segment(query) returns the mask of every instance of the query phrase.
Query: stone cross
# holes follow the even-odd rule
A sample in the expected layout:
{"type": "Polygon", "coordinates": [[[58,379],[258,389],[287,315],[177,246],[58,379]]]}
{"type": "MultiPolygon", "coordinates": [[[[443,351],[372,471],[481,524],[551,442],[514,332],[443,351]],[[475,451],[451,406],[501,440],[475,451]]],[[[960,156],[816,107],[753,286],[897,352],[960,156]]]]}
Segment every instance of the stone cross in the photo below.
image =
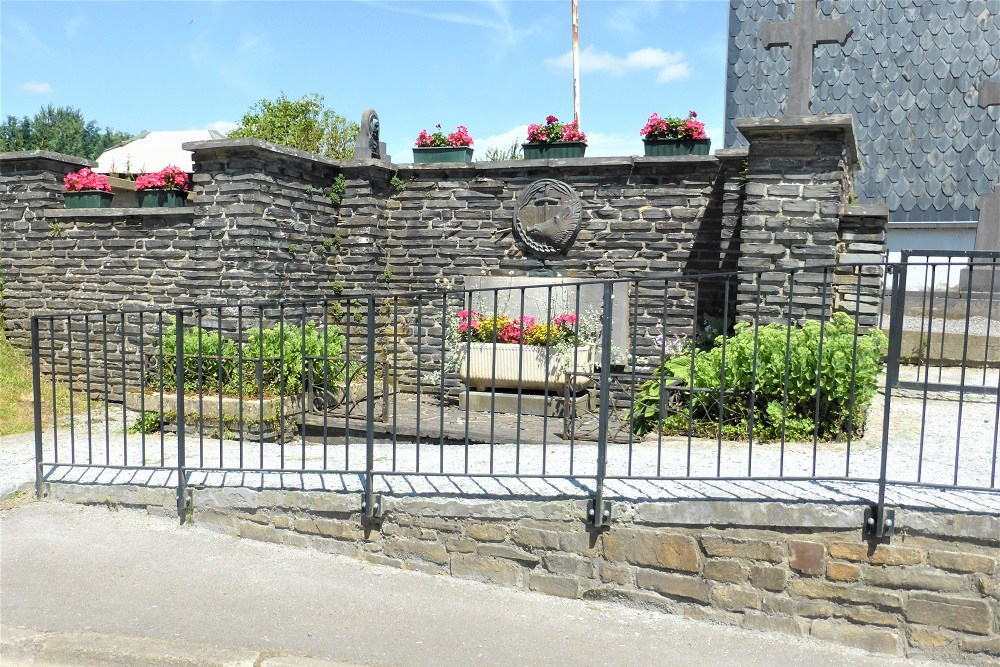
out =
{"type": "Polygon", "coordinates": [[[354,157],[358,159],[374,159],[386,161],[390,158],[386,153],[386,144],[380,141],[380,123],[377,113],[372,109],[366,109],[363,113],[358,137],[356,141],[354,157]]]}
{"type": "Polygon", "coordinates": [[[844,18],[821,19],[816,6],[816,0],[797,0],[791,18],[782,22],[767,21],[760,32],[761,41],[766,49],[786,45],[791,47],[791,66],[789,72],[789,88],[785,111],[786,115],[808,115],[812,92],[813,54],[816,45],[826,43],[837,43],[844,45],[853,30],[844,18]]]}

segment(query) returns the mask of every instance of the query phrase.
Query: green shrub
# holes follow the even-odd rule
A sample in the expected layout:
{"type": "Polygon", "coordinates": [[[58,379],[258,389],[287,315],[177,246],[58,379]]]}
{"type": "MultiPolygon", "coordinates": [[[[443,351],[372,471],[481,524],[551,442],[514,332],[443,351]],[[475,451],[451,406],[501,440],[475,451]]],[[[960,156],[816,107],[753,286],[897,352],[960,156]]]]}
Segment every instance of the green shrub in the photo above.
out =
{"type": "MultiPolygon", "coordinates": [[[[255,397],[262,391],[266,395],[290,395],[301,393],[308,373],[307,360],[314,363],[314,378],[317,383],[335,384],[344,380],[346,363],[341,357],[344,345],[344,337],[338,326],[331,325],[325,334],[310,322],[304,327],[287,324],[249,330],[246,341],[241,345],[214,332],[194,327],[186,331],[183,338],[184,366],[183,380],[185,392],[219,393],[220,386],[224,395],[255,397]],[[258,379],[258,364],[262,372],[258,379]]],[[[176,390],[176,325],[172,324],[164,334],[157,352],[159,364],[149,371],[149,385],[155,389],[176,390]]]]}
{"type": "Polygon", "coordinates": [[[136,433],[147,434],[154,433],[159,431],[162,425],[162,420],[159,412],[151,411],[146,411],[139,414],[133,423],[128,429],[129,433],[138,434],[136,433]]]}
{"type": "Polygon", "coordinates": [[[878,329],[857,338],[855,322],[845,313],[835,313],[825,327],[813,320],[795,328],[773,323],[756,329],[745,323],[737,324],[731,337],[717,337],[712,348],[703,350],[688,348],[683,353],[664,359],[651,378],[641,385],[629,414],[634,431],[640,435],[660,429],[665,433],[715,436],[721,427],[723,437],[748,436],[752,417],[754,437],[769,439],[783,436],[789,440],[811,440],[817,425],[819,439],[835,439],[852,429],[856,435],[863,432],[865,416],[877,389],[877,379],[887,347],[887,337],[878,329]],[[822,328],[822,364],[819,358],[822,328]],[[666,394],[661,402],[661,383],[666,394]],[[725,386],[721,401],[719,390],[725,386]],[[660,415],[661,405],[667,409],[660,415]]]}
{"type": "MultiPolygon", "coordinates": [[[[197,391],[200,385],[203,391],[218,392],[220,384],[225,385],[233,365],[230,358],[237,354],[236,343],[222,337],[218,331],[210,331],[196,326],[185,330],[183,338],[184,374],[184,391],[197,391]],[[222,358],[222,372],[220,377],[220,350],[222,358]]],[[[176,326],[174,322],[164,333],[160,343],[159,356],[161,360],[162,376],[162,390],[176,390],[176,326]]],[[[161,380],[158,368],[152,379],[153,386],[159,390],[161,380]]]]}
{"type": "MultiPolygon", "coordinates": [[[[268,329],[252,329],[243,348],[244,368],[242,378],[244,396],[259,394],[257,364],[261,363],[263,392],[267,394],[286,395],[301,393],[306,372],[305,358],[316,360],[314,371],[317,382],[326,384],[338,382],[343,376],[344,362],[339,359],[343,349],[344,338],[338,327],[331,327],[328,332],[324,350],[324,334],[311,322],[306,325],[305,330],[295,325],[276,325],[268,329]],[[329,359],[325,372],[323,358],[329,359]]],[[[231,385],[232,393],[239,393],[238,378],[234,376],[231,385]]]]}

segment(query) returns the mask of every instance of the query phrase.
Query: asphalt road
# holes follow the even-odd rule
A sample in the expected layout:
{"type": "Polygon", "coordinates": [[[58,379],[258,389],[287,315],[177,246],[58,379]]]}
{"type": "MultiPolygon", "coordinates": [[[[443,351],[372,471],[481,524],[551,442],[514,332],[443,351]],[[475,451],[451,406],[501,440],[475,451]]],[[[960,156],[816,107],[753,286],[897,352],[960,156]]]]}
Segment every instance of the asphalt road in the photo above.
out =
{"type": "Polygon", "coordinates": [[[308,658],[362,665],[811,665],[913,666],[918,662],[872,656],[849,647],[716,625],[617,604],[568,600],[448,578],[406,572],[309,550],[236,539],[137,511],[30,502],[0,512],[0,660],[3,664],[200,665],[315,665],[308,658]]]}

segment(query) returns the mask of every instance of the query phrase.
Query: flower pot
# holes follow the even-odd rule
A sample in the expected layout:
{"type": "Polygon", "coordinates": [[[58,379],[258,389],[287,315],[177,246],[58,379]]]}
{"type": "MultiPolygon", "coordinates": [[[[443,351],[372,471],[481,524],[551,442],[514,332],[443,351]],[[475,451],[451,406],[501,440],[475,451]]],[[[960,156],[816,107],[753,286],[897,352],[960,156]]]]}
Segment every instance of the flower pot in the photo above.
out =
{"type": "Polygon", "coordinates": [[[157,189],[145,189],[137,191],[138,203],[140,208],[147,208],[160,207],[175,208],[184,207],[186,197],[186,193],[182,191],[173,189],[169,190],[157,189]]]}
{"type": "Polygon", "coordinates": [[[550,392],[561,392],[566,384],[566,374],[572,367],[575,358],[575,372],[579,374],[573,376],[572,385],[574,389],[582,389],[591,383],[590,373],[596,365],[597,360],[595,347],[587,346],[578,347],[562,355],[556,348],[500,343],[461,343],[459,354],[459,376],[462,382],[479,391],[498,389],[546,390],[550,392]]]}
{"type": "Polygon", "coordinates": [[[474,149],[466,146],[449,146],[445,147],[414,147],[413,150],[414,163],[454,163],[471,162],[474,149]]]}
{"type": "Polygon", "coordinates": [[[86,208],[109,208],[113,197],[113,193],[99,190],[82,190],[74,191],[64,192],[65,207],[69,209],[86,208]]]}
{"type": "Polygon", "coordinates": [[[524,159],[576,158],[584,157],[587,144],[584,142],[556,142],[552,143],[527,143],[523,144],[524,159]]]}
{"type": "Polygon", "coordinates": [[[698,155],[709,155],[710,139],[643,139],[645,156],[675,156],[698,155]]]}

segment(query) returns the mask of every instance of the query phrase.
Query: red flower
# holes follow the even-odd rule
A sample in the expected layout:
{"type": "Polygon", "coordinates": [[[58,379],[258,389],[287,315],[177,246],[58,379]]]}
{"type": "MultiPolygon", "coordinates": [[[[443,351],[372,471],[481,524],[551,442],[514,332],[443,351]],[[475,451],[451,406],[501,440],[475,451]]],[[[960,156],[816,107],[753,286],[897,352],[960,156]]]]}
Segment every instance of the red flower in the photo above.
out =
{"type": "Polygon", "coordinates": [[[546,123],[549,124],[554,124],[558,122],[558,118],[553,115],[550,115],[546,117],[546,123]]]}

